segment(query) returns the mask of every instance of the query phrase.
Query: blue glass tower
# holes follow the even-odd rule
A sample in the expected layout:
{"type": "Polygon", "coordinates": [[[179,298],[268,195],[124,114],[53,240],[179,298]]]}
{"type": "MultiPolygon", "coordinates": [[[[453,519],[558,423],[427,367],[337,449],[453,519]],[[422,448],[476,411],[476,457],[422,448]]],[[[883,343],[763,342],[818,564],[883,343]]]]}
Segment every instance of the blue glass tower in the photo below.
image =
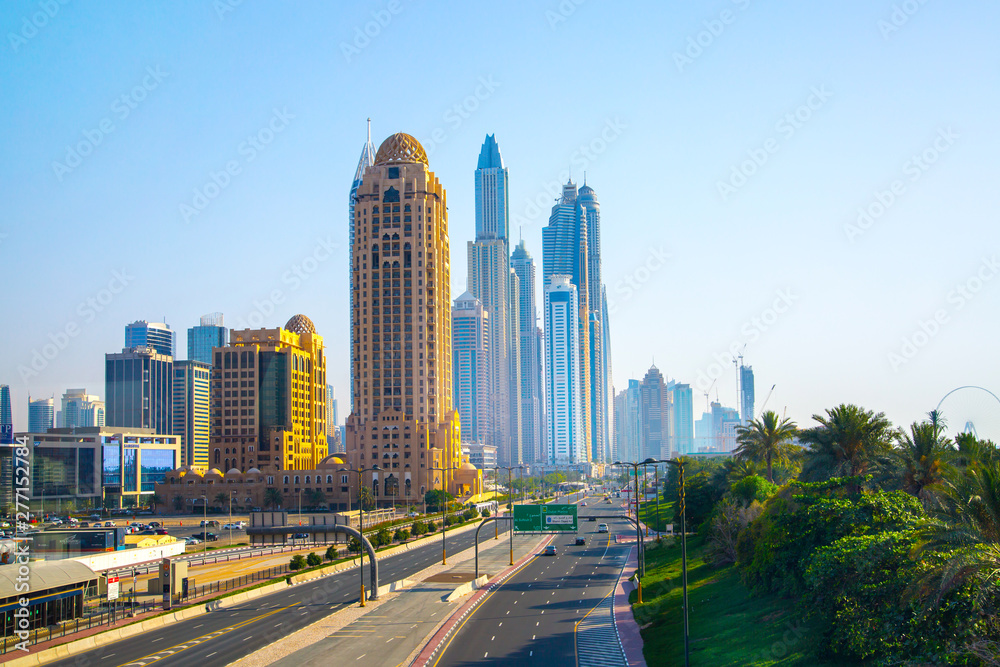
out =
{"type": "MultiPolygon", "coordinates": [[[[360,268],[355,266],[354,249],[356,223],[355,216],[355,208],[357,201],[357,194],[362,182],[366,169],[374,165],[376,152],[371,140],[371,119],[368,117],[368,133],[367,140],[362,150],[349,194],[349,283],[353,300],[359,293],[355,288],[354,281],[355,271],[360,268]]],[[[350,330],[350,352],[351,368],[355,369],[355,346],[354,327],[350,325],[350,318],[348,318],[350,330]]],[[[352,413],[355,409],[354,400],[355,392],[351,391],[351,405],[352,413]]],[[[352,310],[359,305],[352,302],[351,306],[352,310]]]]}
{"type": "Polygon", "coordinates": [[[211,365],[212,361],[212,351],[214,347],[224,347],[226,343],[226,336],[227,330],[225,326],[222,313],[212,313],[201,317],[199,326],[189,328],[187,334],[187,352],[188,360],[197,361],[211,365]]]}
{"type": "Polygon", "coordinates": [[[152,323],[141,320],[127,325],[125,332],[125,349],[140,347],[151,347],[159,354],[176,358],[176,344],[175,333],[166,323],[152,323]]]}
{"type": "Polygon", "coordinates": [[[0,385],[0,444],[11,444],[13,441],[13,429],[11,399],[9,385],[0,385]]]}

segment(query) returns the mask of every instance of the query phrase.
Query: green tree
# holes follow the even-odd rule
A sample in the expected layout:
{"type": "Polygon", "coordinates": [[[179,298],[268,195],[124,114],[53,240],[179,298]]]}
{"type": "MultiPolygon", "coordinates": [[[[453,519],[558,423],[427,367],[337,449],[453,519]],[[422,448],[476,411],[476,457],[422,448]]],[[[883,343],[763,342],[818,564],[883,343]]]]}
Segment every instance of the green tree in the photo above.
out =
{"type": "Polygon", "coordinates": [[[409,530],[402,528],[396,530],[393,536],[393,539],[398,542],[404,542],[408,539],[410,535],[409,530]]]}
{"type": "Polygon", "coordinates": [[[276,488],[267,488],[264,495],[264,501],[265,507],[275,509],[283,505],[283,497],[280,491],[276,488]]]}
{"type": "Polygon", "coordinates": [[[230,499],[230,495],[225,492],[219,492],[214,496],[214,500],[220,510],[225,509],[228,505],[230,499]]]}
{"type": "Polygon", "coordinates": [[[329,545],[324,555],[324,558],[329,561],[335,560],[339,554],[335,545],[329,545]]]}
{"type": "Polygon", "coordinates": [[[367,486],[362,486],[360,490],[360,496],[363,509],[367,512],[375,509],[376,505],[374,494],[371,488],[367,486]]]}
{"type": "Polygon", "coordinates": [[[310,506],[320,508],[326,503],[326,496],[322,489],[318,488],[314,488],[308,492],[307,496],[310,506]]]}
{"type": "Polygon", "coordinates": [[[163,497],[157,493],[153,493],[152,495],[148,497],[148,501],[151,511],[155,513],[156,507],[164,503],[163,497]]]}
{"type": "Polygon", "coordinates": [[[733,455],[736,459],[763,463],[766,467],[767,478],[768,482],[774,483],[773,467],[775,463],[790,463],[792,454],[797,448],[791,443],[798,431],[795,423],[788,419],[780,419],[775,411],[767,411],[759,418],[737,428],[737,440],[739,444],[733,455]]]}
{"type": "Polygon", "coordinates": [[[826,411],[826,415],[813,415],[813,419],[821,425],[800,432],[800,439],[809,445],[800,479],[804,481],[822,481],[837,477],[852,477],[861,476],[873,471],[879,461],[889,454],[893,437],[892,425],[883,413],[875,413],[851,404],[842,404],[826,411]]]}
{"type": "Polygon", "coordinates": [[[347,548],[350,553],[360,553],[362,549],[362,545],[360,541],[357,537],[351,537],[348,543],[348,547],[347,548]]]}
{"type": "Polygon", "coordinates": [[[437,489],[433,489],[426,492],[425,499],[429,512],[433,512],[442,511],[444,504],[454,500],[454,496],[446,491],[437,489]]]}
{"type": "Polygon", "coordinates": [[[319,554],[313,553],[309,553],[306,559],[307,564],[311,567],[315,567],[322,564],[322,558],[319,554]]]}
{"type": "Polygon", "coordinates": [[[293,571],[297,571],[306,568],[306,560],[301,554],[297,554],[291,558],[289,565],[289,569],[293,571]]]}
{"type": "Polygon", "coordinates": [[[173,507],[175,511],[180,512],[184,511],[185,505],[184,500],[181,495],[175,495],[173,498],[173,507]]]}
{"type": "Polygon", "coordinates": [[[389,545],[392,541],[392,537],[390,531],[386,527],[382,527],[375,534],[373,542],[376,547],[389,545]]]}
{"type": "Polygon", "coordinates": [[[909,434],[900,428],[896,435],[897,446],[893,451],[890,459],[898,468],[903,490],[924,500],[929,500],[929,487],[943,481],[947,458],[953,450],[949,439],[943,436],[943,426],[930,421],[911,424],[909,434]]]}
{"type": "Polygon", "coordinates": [[[417,520],[412,523],[411,528],[411,532],[414,537],[419,537],[427,532],[427,527],[425,522],[421,520],[417,520]]]}

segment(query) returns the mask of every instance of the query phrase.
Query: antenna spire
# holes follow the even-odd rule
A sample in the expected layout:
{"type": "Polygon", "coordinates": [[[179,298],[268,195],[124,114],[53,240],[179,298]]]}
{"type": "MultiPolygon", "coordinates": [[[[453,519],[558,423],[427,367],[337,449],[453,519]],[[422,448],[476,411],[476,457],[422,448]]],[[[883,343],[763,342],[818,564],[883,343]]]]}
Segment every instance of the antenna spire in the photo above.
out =
{"type": "Polygon", "coordinates": [[[370,144],[371,140],[371,119],[369,116],[367,119],[367,129],[368,141],[370,144]]]}

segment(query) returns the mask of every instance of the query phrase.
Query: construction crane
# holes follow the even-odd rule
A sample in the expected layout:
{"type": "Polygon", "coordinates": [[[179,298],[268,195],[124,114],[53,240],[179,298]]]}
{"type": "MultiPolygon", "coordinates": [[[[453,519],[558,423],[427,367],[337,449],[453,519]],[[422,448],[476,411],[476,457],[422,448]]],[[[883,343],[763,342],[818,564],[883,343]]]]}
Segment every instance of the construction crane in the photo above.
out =
{"type": "Polygon", "coordinates": [[[767,396],[764,401],[758,414],[758,420],[763,413],[764,409],[776,386],[776,384],[773,384],[767,396]]]}
{"type": "Polygon", "coordinates": [[[713,380],[713,381],[708,390],[707,389],[704,393],[706,400],[706,413],[711,412],[710,408],[709,395],[712,389],[717,382],[718,378],[713,380]]]}
{"type": "Polygon", "coordinates": [[[742,403],[741,399],[742,389],[742,377],[741,370],[743,366],[743,356],[747,345],[746,342],[738,354],[738,356],[733,356],[732,358],[736,372],[736,408],[738,413],[742,414],[742,403]]]}

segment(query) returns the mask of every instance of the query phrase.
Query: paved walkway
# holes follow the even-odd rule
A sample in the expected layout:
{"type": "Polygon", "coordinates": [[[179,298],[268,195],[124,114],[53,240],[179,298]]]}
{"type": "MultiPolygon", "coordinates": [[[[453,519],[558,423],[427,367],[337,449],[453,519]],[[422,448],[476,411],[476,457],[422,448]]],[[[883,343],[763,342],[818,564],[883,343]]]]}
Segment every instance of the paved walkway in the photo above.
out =
{"type": "MultiPolygon", "coordinates": [[[[333,614],[267,648],[236,662],[232,667],[316,667],[337,662],[349,655],[353,665],[380,667],[409,664],[424,644],[468,597],[447,602],[446,598],[464,581],[472,580],[474,567],[474,549],[469,549],[449,558],[448,565],[435,565],[420,572],[415,578],[416,584],[399,592],[380,595],[379,601],[370,601],[365,608],[355,607],[333,614]],[[451,575],[458,576],[456,580],[448,581],[451,575]]],[[[490,534],[480,545],[480,574],[494,576],[507,568],[509,561],[509,539],[494,540],[490,534]]],[[[537,536],[514,537],[514,558],[519,559],[536,552],[541,539],[537,536]]]]}
{"type": "Polygon", "coordinates": [[[634,588],[632,583],[627,579],[637,570],[637,552],[634,547],[629,553],[628,561],[618,580],[613,596],[613,612],[619,641],[625,654],[628,666],[634,666],[645,667],[646,663],[643,654],[643,641],[629,601],[629,594],[634,588]]]}

